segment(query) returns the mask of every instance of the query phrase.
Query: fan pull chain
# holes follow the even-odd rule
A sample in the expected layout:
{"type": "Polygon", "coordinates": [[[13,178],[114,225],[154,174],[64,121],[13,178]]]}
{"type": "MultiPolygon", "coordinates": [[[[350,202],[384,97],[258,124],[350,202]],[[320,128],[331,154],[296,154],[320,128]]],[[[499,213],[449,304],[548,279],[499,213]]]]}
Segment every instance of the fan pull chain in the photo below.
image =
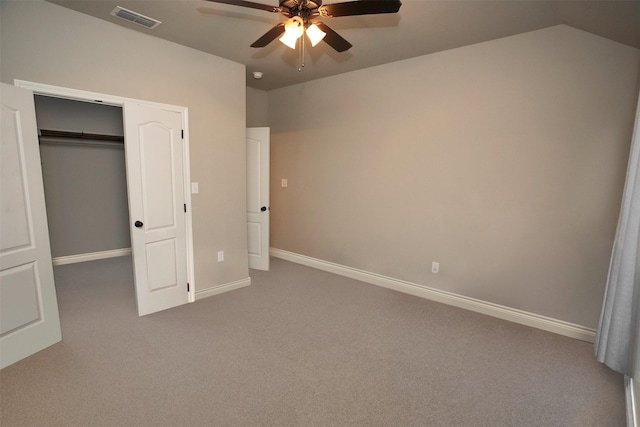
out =
{"type": "Polygon", "coordinates": [[[299,66],[298,71],[301,72],[305,65],[304,62],[305,38],[304,33],[300,38],[300,42],[299,61],[299,66]]]}

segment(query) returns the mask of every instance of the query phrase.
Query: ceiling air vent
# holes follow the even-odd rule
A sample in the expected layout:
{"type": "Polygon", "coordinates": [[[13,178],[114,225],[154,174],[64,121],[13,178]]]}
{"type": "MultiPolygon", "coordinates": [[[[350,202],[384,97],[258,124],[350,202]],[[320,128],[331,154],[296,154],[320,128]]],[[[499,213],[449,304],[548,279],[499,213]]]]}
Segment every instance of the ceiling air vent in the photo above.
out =
{"type": "Polygon", "coordinates": [[[129,21],[136,24],[141,25],[149,29],[153,29],[162,23],[161,22],[152,18],[148,17],[124,8],[118,5],[110,14],[113,16],[129,21]]]}

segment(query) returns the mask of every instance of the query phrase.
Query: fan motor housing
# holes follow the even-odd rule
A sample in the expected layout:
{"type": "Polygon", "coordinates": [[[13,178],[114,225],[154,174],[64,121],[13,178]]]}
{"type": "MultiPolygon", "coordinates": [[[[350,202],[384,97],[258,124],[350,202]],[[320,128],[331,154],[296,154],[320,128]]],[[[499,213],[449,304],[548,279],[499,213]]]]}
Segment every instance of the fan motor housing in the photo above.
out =
{"type": "Polygon", "coordinates": [[[280,0],[279,5],[284,8],[289,9],[297,7],[295,6],[306,8],[312,10],[319,8],[322,4],[322,0],[280,0]]]}
{"type": "Polygon", "coordinates": [[[317,10],[322,4],[322,0],[280,0],[279,4],[281,9],[281,13],[286,16],[299,16],[304,19],[306,19],[314,14],[314,10],[317,15],[317,10]]]}

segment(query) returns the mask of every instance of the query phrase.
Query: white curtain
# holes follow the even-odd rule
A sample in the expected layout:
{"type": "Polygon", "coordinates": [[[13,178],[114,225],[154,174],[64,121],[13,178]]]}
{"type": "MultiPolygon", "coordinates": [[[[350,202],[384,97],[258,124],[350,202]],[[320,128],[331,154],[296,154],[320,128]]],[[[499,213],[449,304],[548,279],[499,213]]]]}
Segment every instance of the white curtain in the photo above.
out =
{"type": "Polygon", "coordinates": [[[603,305],[595,346],[597,360],[604,363],[611,368],[632,378],[636,381],[640,381],[640,224],[640,100],[639,100],[622,204],[611,260],[603,305]]]}

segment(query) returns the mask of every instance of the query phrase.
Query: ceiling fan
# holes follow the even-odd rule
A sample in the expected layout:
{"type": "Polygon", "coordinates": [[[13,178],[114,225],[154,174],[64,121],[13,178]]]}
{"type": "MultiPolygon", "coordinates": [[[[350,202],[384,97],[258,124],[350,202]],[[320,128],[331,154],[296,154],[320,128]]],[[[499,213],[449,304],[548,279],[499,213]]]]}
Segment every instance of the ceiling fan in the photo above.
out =
{"type": "MultiPolygon", "coordinates": [[[[242,0],[206,0],[214,2],[262,10],[274,13],[280,13],[289,18],[286,22],[279,23],[250,45],[255,48],[265,47],[279,36],[282,42],[293,49],[296,49],[296,42],[305,31],[313,46],[323,40],[330,46],[338,52],[343,52],[351,48],[351,44],[323,22],[319,20],[313,21],[316,17],[326,18],[372,14],[398,13],[402,2],[398,0],[361,0],[323,5],[321,0],[279,0],[279,6],[275,7],[265,4],[242,0]]],[[[304,37],[301,41],[301,52],[304,48],[304,37]]]]}

